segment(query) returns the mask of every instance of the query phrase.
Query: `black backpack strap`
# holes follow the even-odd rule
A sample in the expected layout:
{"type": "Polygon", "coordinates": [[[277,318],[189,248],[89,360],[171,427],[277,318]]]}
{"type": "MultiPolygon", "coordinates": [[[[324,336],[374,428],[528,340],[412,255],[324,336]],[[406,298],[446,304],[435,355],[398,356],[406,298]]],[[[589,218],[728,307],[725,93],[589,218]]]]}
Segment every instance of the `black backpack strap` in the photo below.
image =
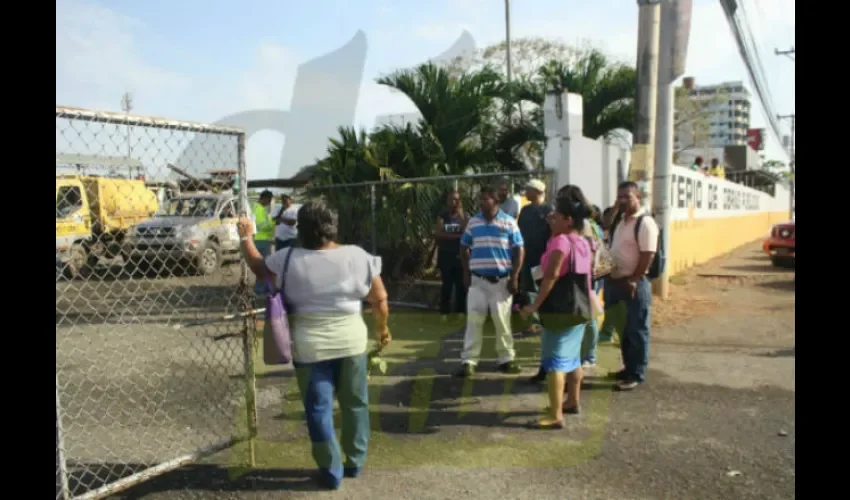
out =
{"type": "Polygon", "coordinates": [[[609,230],[608,239],[608,247],[611,248],[613,244],[614,237],[614,233],[617,227],[622,219],[622,213],[618,213],[612,222],[611,226],[609,230]]]}
{"type": "Polygon", "coordinates": [[[634,233],[635,239],[639,241],[639,232],[642,221],[646,214],[645,214],[638,216],[636,223],[635,222],[634,233]]]}

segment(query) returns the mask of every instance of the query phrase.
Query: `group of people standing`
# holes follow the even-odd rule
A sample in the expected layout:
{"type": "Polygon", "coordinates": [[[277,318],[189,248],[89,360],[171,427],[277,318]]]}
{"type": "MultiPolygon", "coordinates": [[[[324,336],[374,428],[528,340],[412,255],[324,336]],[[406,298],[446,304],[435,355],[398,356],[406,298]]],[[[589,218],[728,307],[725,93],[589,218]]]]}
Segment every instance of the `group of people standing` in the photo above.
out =
{"type": "MultiPolygon", "coordinates": [[[[564,415],[579,413],[582,368],[592,367],[596,348],[581,348],[585,337],[589,347],[595,342],[595,323],[589,319],[564,321],[551,305],[567,296],[590,299],[595,290],[604,289],[606,323],[614,305],[626,312],[620,333],[624,368],[615,374],[620,390],[632,390],[645,380],[648,359],[651,292],[646,274],[656,250],[658,227],[641,209],[639,188],[633,183],[620,184],[616,204],[608,213],[611,223],[606,235],[593,228],[597,211],[576,186],[564,186],[550,205],[545,202],[546,185],[534,179],[525,186],[529,204],[522,208],[509,195],[508,186],[480,188],[477,215],[465,213],[458,192],[449,192],[445,211],[438,218],[439,265],[443,276],[443,312],[449,314],[452,294],[456,294],[455,312],[467,315],[461,366],[456,376],[473,377],[479,365],[485,319],[489,315],[495,323],[499,371],[519,375],[511,324],[514,301],[529,324],[528,331],[542,333],[542,361],[533,383],[548,379],[550,404],[546,415],[531,425],[539,430],[564,428],[564,415]],[[616,268],[601,283],[594,274],[594,259],[602,245],[607,245],[616,268]]],[[[370,432],[368,397],[368,330],[361,311],[364,299],[371,307],[374,341],[382,349],[390,343],[388,295],[381,277],[382,260],[357,246],[338,244],[338,213],[322,200],[310,200],[291,215],[287,201],[278,215],[268,216],[272,193],[263,193],[252,217],[242,217],[237,225],[243,257],[260,284],[270,283],[274,290],[258,289],[258,295],[280,290],[289,314],[293,361],[320,485],[330,489],[338,488],[344,478],[357,478],[365,462],[370,432]],[[298,245],[282,240],[271,253],[270,229],[282,224],[296,230],[298,245]],[[342,430],[339,442],[334,424],[334,397],[338,400],[342,416],[342,430]]],[[[602,325],[603,336],[610,327],[602,325]]]]}
{"type": "Polygon", "coordinates": [[[711,159],[710,167],[704,164],[704,160],[702,156],[697,156],[694,162],[691,166],[691,170],[697,171],[702,173],[705,175],[725,179],[725,168],[720,163],[719,159],[715,158],[711,159]]]}
{"type": "Polygon", "coordinates": [[[473,216],[464,211],[459,194],[454,191],[447,194],[447,209],[437,218],[438,264],[442,275],[441,312],[466,314],[466,323],[460,369],[454,374],[459,377],[472,377],[478,368],[486,316],[492,319],[495,329],[498,371],[516,375],[522,370],[515,360],[514,337],[511,326],[511,312],[517,305],[527,323],[526,334],[542,334],[542,359],[537,373],[528,380],[537,384],[548,381],[550,400],[550,414],[534,423],[536,428],[551,429],[564,427],[564,414],[580,413],[579,400],[583,370],[594,368],[600,330],[595,314],[581,322],[573,318],[567,321],[557,314],[554,302],[574,300],[568,294],[587,294],[587,303],[594,303],[597,294],[604,290],[606,318],[601,337],[610,339],[616,324],[620,335],[624,368],[614,375],[619,390],[633,390],[645,381],[648,359],[651,288],[647,273],[657,250],[658,226],[642,207],[640,190],[635,183],[625,182],[619,186],[616,204],[604,216],[584,196],[580,188],[572,185],[562,187],[551,205],[545,201],[546,186],[541,180],[531,180],[524,186],[528,205],[521,207],[510,197],[507,182],[498,188],[483,187],[479,195],[479,212],[473,216]],[[607,276],[594,276],[595,257],[604,245],[615,265],[607,276]],[[453,310],[451,302],[453,292],[456,299],[453,310]]]}
{"type": "MultiPolygon", "coordinates": [[[[264,256],[270,256],[275,251],[290,247],[296,243],[298,235],[297,222],[297,212],[301,205],[293,204],[292,198],[286,194],[282,194],[280,198],[280,205],[276,213],[272,214],[271,206],[273,199],[273,193],[267,189],[260,193],[258,201],[251,205],[251,214],[254,221],[255,233],[253,237],[257,250],[264,256]]],[[[266,285],[264,279],[258,279],[255,284],[255,294],[260,295],[266,293],[266,285]]]]}

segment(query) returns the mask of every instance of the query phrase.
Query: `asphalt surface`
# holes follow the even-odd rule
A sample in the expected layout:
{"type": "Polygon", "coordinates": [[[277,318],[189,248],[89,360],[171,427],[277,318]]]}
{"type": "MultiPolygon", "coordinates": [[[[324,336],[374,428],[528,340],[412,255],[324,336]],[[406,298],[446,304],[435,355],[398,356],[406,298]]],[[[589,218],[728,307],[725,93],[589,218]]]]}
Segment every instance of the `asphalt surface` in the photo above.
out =
{"type": "MultiPolygon", "coordinates": [[[[302,423],[281,421],[281,404],[291,397],[285,376],[260,379],[258,399],[260,426],[264,439],[282,443],[281,459],[236,478],[232,453],[222,453],[205,462],[153,480],[120,494],[118,498],[177,499],[365,498],[434,499],[472,498],[547,499],[781,499],[795,497],[794,338],[795,299],[792,272],[774,269],[752,245],[689,273],[674,290],[671,303],[695,297],[716,304],[716,309],[678,323],[654,328],[649,382],[632,393],[615,393],[605,383],[583,393],[583,404],[590,409],[558,435],[524,429],[521,424],[530,417],[519,409],[540,408],[541,394],[516,386],[508,399],[476,385],[472,394],[462,395],[448,377],[438,375],[425,425],[427,432],[414,431],[411,424],[393,425],[392,410],[403,411],[413,397],[403,389],[404,372],[381,382],[396,388],[382,394],[379,403],[382,413],[374,431],[369,464],[360,479],[346,480],[338,492],[320,492],[312,485],[309,455],[298,460],[285,459],[286,449],[308,449],[302,423]],[[523,453],[523,446],[534,447],[548,440],[547,465],[523,453]],[[462,420],[447,402],[465,399],[468,416],[462,420]],[[600,430],[599,444],[589,444],[596,428],[600,430]],[[389,435],[403,444],[386,444],[389,435]]],[[[115,336],[102,325],[75,325],[62,335],[57,304],[57,359],[67,377],[99,351],[133,353],[97,371],[80,370],[65,399],[89,401],[74,410],[78,439],[98,433],[110,436],[86,447],[90,462],[108,462],[113,474],[126,473],[127,462],[169,457],[200,443],[214,441],[237,426],[241,392],[239,343],[235,340],[208,341],[209,327],[176,339],[166,333],[168,322],[144,327],[145,343],[97,345],[115,336]],[[154,408],[150,418],[128,418],[135,408],[154,408]],[[145,389],[123,398],[114,396],[135,385],[145,389]],[[163,348],[171,354],[158,363],[154,354],[163,348]],[[148,446],[138,446],[140,429],[146,433],[148,446]],[[114,424],[97,427],[106,414],[114,424]],[[108,408],[128,408],[121,416],[108,408]],[[119,376],[127,362],[133,369],[119,376]]],[[[455,357],[458,335],[445,338],[439,357],[455,357]]],[[[181,291],[198,283],[156,285],[181,291]]],[[[445,374],[444,360],[433,364],[438,374],[445,374]]],[[[615,356],[616,350],[610,346],[605,351],[615,356]]]]}

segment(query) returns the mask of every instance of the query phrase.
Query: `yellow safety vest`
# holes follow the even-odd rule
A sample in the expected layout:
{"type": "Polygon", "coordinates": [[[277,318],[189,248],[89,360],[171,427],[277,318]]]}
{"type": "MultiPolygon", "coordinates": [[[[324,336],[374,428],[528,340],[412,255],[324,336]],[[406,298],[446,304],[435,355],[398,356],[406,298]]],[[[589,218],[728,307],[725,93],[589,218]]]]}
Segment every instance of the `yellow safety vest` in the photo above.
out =
{"type": "Polygon", "coordinates": [[[272,241],[274,236],[274,225],[271,220],[265,207],[258,203],[253,203],[252,210],[254,216],[256,227],[256,233],[254,237],[255,241],[272,241]]]}

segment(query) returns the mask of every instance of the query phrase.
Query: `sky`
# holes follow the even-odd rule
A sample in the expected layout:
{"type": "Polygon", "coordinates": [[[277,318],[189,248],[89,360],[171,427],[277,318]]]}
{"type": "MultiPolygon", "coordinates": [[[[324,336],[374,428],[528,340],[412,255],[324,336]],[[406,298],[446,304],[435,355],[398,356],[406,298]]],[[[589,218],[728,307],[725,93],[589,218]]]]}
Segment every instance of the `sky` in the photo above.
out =
{"type": "MultiPolygon", "coordinates": [[[[324,154],[328,136],[340,125],[370,127],[416,110],[405,96],[374,83],[376,77],[441,56],[466,32],[465,46],[484,47],[504,39],[504,2],[499,0],[359,0],[313,0],[309,2],[286,0],[184,0],[169,2],[162,0],[57,0],[56,49],[56,104],[99,110],[120,111],[122,93],[132,93],[134,114],[210,123],[223,123],[264,130],[252,134],[247,145],[246,160],[249,178],[287,177],[324,154]]],[[[542,36],[574,44],[592,43],[617,60],[635,62],[638,6],[634,0],[514,0],[511,9],[511,37],[542,36]]],[[[741,0],[758,46],[776,113],[789,114],[795,111],[794,62],[774,54],[774,48],[787,49],[795,44],[795,0],[741,0]]],[[[694,76],[698,85],[737,80],[749,85],[747,74],[718,0],[695,0],[685,75],[694,76]]],[[[180,150],[206,150],[208,142],[192,143],[190,135],[153,139],[149,131],[132,130],[133,152],[161,164],[181,161],[180,150]]],[[[105,145],[119,142],[114,134],[95,136],[57,121],[57,149],[63,136],[65,147],[79,153],[109,154],[105,145]]],[[[221,138],[205,139],[217,143],[211,151],[224,151],[206,166],[227,169],[232,162],[234,144],[221,138]]],[[[769,134],[765,158],[787,160],[779,142],[769,134]]],[[[765,127],[766,119],[754,96],[752,127],[765,127]]]]}

